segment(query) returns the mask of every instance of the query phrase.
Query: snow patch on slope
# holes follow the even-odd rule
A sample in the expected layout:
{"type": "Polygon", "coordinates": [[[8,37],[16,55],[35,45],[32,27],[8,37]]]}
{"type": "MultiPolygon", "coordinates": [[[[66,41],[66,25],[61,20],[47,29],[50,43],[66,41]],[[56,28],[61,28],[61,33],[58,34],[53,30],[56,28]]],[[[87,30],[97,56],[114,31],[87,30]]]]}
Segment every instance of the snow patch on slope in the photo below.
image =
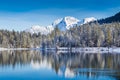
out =
{"type": "Polygon", "coordinates": [[[83,20],[83,24],[86,24],[93,21],[96,21],[97,19],[93,17],[89,17],[91,18],[86,18],[83,20]]]}

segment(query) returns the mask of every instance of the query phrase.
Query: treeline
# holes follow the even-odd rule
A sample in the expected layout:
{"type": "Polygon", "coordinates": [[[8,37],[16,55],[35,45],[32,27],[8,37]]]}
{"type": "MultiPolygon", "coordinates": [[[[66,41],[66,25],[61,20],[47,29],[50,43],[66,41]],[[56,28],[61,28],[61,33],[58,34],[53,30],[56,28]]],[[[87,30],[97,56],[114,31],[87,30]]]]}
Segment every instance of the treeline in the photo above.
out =
{"type": "Polygon", "coordinates": [[[35,47],[39,47],[40,45],[41,35],[39,34],[35,34],[31,35],[30,33],[22,32],[17,32],[13,30],[14,31],[0,30],[0,47],[9,48],[22,48],[35,47]]]}
{"type": "Polygon", "coordinates": [[[9,48],[26,48],[47,47],[51,48],[50,47],[60,46],[58,47],[112,47],[117,46],[115,47],[120,47],[120,23],[116,22],[115,23],[103,24],[102,25],[98,23],[94,23],[86,24],[79,26],[74,27],[69,30],[65,31],[61,31],[56,27],[50,34],[46,35],[41,35],[40,33],[36,34],[34,34],[28,33],[23,31],[23,32],[10,31],[4,30],[0,30],[0,47],[9,48]]]}
{"type": "Polygon", "coordinates": [[[119,47],[120,45],[120,23],[116,22],[117,23],[104,24],[100,25],[99,23],[92,23],[79,26],[77,26],[66,31],[67,32],[62,32],[56,27],[54,32],[55,34],[53,35],[55,35],[53,39],[55,40],[55,43],[53,44],[63,47],[116,47],[114,46],[119,47]]]}

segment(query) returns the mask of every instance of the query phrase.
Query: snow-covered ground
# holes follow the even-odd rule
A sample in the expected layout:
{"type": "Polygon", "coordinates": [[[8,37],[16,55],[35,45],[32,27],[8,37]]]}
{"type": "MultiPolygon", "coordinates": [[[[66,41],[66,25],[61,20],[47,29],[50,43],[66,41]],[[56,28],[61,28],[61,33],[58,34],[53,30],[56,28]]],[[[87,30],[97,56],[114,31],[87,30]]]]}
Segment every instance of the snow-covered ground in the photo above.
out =
{"type": "Polygon", "coordinates": [[[0,48],[0,51],[11,50],[29,50],[29,48],[0,48]]]}
{"type": "MultiPolygon", "coordinates": [[[[71,51],[74,52],[78,52],[91,53],[109,53],[107,52],[112,53],[120,53],[120,48],[118,47],[114,48],[100,47],[87,47],[83,48],[77,47],[79,48],[72,48],[71,51]]],[[[67,48],[63,47],[58,49],[58,53],[62,53],[60,52],[64,53],[65,51],[65,54],[67,49],[69,52],[70,48],[67,48]]]]}
{"type": "MultiPolygon", "coordinates": [[[[83,48],[79,47],[75,48],[76,47],[69,49],[71,48],[65,47],[59,47],[57,53],[57,54],[62,53],[68,53],[70,51],[74,52],[78,52],[91,53],[97,53],[95,52],[104,53],[109,53],[107,52],[112,53],[120,53],[120,48],[118,47],[114,48],[100,47],[87,47],[83,48]]],[[[32,49],[37,50],[39,50],[37,49],[42,50],[42,48],[0,48],[0,51],[11,50],[34,50],[32,49]]],[[[50,50],[55,51],[55,48],[45,48],[44,50],[47,52],[52,51],[50,50]]]]}

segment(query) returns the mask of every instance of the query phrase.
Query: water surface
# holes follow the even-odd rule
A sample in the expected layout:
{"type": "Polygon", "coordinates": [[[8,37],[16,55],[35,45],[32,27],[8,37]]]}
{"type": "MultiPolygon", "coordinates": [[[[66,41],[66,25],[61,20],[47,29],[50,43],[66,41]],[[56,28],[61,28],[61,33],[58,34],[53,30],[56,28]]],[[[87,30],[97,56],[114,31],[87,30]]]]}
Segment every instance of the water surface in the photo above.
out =
{"type": "Polygon", "coordinates": [[[111,53],[107,53],[103,54],[97,53],[91,54],[93,53],[60,53],[58,54],[54,52],[42,52],[38,50],[32,50],[30,51],[4,51],[0,52],[0,80],[107,80],[116,80],[120,79],[120,54],[111,53]]]}

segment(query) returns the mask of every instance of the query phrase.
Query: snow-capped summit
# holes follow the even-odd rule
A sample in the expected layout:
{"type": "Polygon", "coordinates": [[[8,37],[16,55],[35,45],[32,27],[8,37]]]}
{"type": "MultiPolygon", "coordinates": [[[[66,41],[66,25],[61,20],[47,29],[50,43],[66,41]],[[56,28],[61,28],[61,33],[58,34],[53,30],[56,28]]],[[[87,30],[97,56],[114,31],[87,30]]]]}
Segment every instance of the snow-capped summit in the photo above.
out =
{"type": "Polygon", "coordinates": [[[83,24],[89,23],[90,22],[98,20],[97,19],[93,17],[91,17],[83,19],[83,24]]]}
{"type": "Polygon", "coordinates": [[[52,25],[54,26],[52,27],[56,27],[57,26],[60,30],[64,30],[69,29],[74,26],[76,25],[81,21],[79,20],[78,19],[73,17],[67,16],[68,17],[61,18],[57,20],[54,21],[52,25]]]}
{"type": "Polygon", "coordinates": [[[54,27],[60,23],[63,19],[64,18],[61,18],[56,20],[52,23],[52,27],[53,25],[54,27]]]}

